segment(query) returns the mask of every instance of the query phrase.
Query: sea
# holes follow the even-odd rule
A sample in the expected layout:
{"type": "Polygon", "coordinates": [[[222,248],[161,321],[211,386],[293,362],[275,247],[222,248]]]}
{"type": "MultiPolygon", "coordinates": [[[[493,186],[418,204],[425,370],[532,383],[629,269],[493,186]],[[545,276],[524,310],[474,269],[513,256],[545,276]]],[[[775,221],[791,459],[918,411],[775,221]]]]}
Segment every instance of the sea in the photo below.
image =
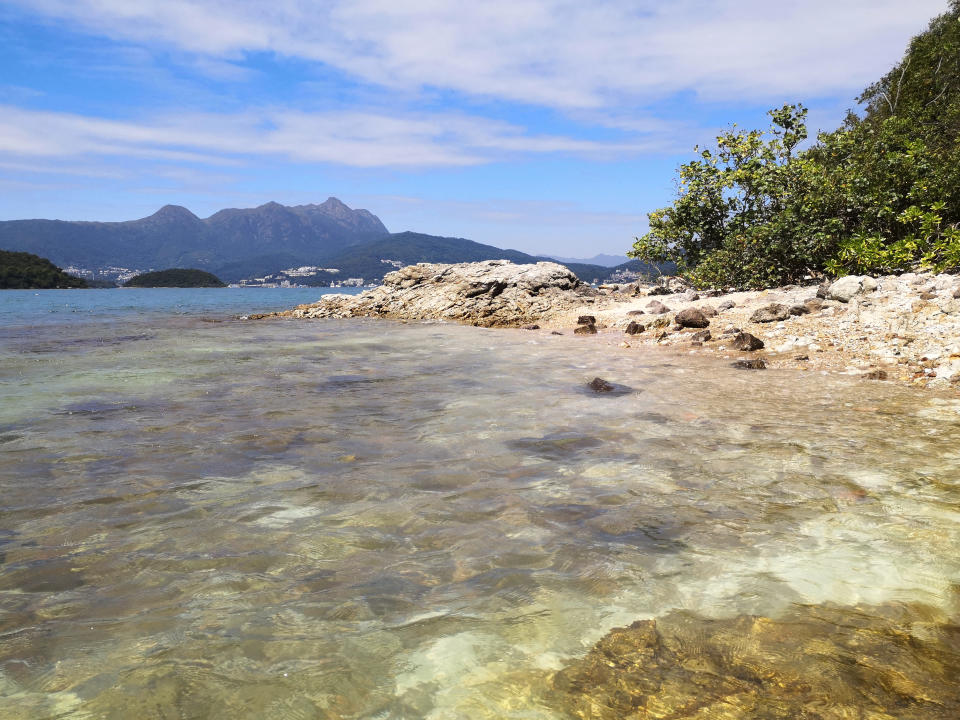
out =
{"type": "Polygon", "coordinates": [[[114,289],[0,292],[0,716],[3,720],[172,718],[552,719],[570,717],[549,698],[555,672],[585,656],[610,629],[680,611],[706,618],[778,617],[797,607],[898,608],[923,620],[960,617],[960,401],[958,397],[841,375],[785,370],[748,371],[675,349],[629,348],[573,335],[386,320],[244,320],[245,316],[317,300],[319,289],[114,289]],[[598,376],[615,389],[599,395],[586,386],[598,376]]]}

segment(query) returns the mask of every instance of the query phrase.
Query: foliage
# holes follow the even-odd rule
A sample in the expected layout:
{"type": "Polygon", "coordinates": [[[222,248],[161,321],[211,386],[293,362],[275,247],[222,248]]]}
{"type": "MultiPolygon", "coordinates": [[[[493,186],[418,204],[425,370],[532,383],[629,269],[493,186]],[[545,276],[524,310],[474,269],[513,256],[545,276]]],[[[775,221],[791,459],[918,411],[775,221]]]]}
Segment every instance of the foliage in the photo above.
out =
{"type": "Polygon", "coordinates": [[[0,250],[0,289],[43,289],[66,288],[87,288],[87,284],[84,280],[67,274],[48,260],[27,252],[13,252],[0,250]]]}
{"type": "Polygon", "coordinates": [[[176,268],[145,273],[135,276],[125,283],[125,287],[183,287],[188,288],[225,287],[224,283],[213,274],[201,270],[176,268]]]}
{"type": "Polygon", "coordinates": [[[858,99],[865,105],[864,117],[849,113],[841,129],[820,134],[812,148],[795,152],[806,135],[804,107],[790,104],[771,112],[772,126],[768,132],[731,130],[719,136],[715,150],[697,150],[699,158],[680,167],[677,196],[672,206],[648,214],[650,231],[635,243],[630,255],[647,260],[673,259],[697,286],[762,287],[796,281],[826,273],[882,273],[924,268],[940,271],[960,270],[960,2],[954,0],[948,13],[932,20],[929,30],[913,40],[903,60],[858,99]]]}

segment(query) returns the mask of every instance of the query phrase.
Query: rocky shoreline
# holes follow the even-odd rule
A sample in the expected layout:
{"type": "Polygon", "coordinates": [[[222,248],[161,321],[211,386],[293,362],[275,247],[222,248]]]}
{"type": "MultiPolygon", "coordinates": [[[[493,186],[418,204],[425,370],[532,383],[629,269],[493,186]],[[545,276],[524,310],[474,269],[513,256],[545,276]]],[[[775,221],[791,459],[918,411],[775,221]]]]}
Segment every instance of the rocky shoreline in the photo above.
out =
{"type": "Polygon", "coordinates": [[[714,356],[748,369],[781,368],[842,373],[955,391],[960,385],[960,276],[917,273],[879,277],[846,276],[828,285],[790,286],[759,291],[698,293],[678,278],[660,278],[658,282],[589,287],[560,264],[515,265],[505,260],[451,265],[423,264],[406,267],[387,275],[383,285],[356,296],[327,294],[319,302],[263,317],[318,318],[379,317],[403,320],[442,320],[488,327],[522,328],[548,334],[574,334],[624,350],[654,346],[714,356]]]}

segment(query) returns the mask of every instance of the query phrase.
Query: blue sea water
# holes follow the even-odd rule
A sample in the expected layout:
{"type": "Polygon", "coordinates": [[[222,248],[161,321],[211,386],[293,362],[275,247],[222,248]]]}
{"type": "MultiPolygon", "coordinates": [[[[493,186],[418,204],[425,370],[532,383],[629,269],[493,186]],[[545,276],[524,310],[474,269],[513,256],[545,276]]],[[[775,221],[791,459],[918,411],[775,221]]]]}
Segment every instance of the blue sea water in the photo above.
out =
{"type": "Polygon", "coordinates": [[[243,321],[239,317],[316,300],[314,289],[124,290],[0,292],[0,719],[127,718],[565,718],[549,695],[552,673],[583,654],[611,627],[680,610],[716,619],[746,613],[775,617],[797,604],[856,607],[860,618],[895,604],[920,623],[956,619],[960,576],[960,403],[954,398],[838,376],[743,372],[694,356],[617,346],[617,339],[369,319],[243,321]],[[630,391],[601,397],[584,387],[596,375],[630,391]]]}
{"type": "Polygon", "coordinates": [[[360,289],[348,288],[117,288],[113,289],[69,290],[0,290],[0,327],[71,322],[120,320],[126,317],[143,317],[160,315],[203,316],[219,318],[288,309],[299,304],[314,302],[323,295],[333,293],[357,294],[360,289]]]}

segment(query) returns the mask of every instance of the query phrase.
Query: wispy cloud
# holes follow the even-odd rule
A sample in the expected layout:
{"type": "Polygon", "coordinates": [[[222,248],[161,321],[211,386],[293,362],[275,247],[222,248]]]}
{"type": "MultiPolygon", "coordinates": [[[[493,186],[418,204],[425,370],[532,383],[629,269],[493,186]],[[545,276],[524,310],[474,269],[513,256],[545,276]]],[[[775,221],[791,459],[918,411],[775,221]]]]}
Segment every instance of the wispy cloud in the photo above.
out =
{"type": "Polygon", "coordinates": [[[384,113],[350,111],[319,113],[279,110],[225,115],[203,114],[180,114],[147,122],[120,121],[68,113],[45,112],[0,105],[0,152],[10,156],[59,158],[89,156],[113,156],[219,165],[239,164],[245,158],[271,156],[292,162],[326,163],[356,167],[441,167],[477,165],[520,154],[571,154],[603,159],[658,150],[660,140],[652,135],[625,142],[604,142],[557,135],[534,134],[514,124],[453,113],[393,115],[384,113]]]}
{"type": "Polygon", "coordinates": [[[853,92],[877,77],[877,68],[892,63],[911,35],[921,30],[930,17],[947,9],[945,0],[787,0],[742,0],[734,4],[723,0],[597,0],[589,3],[564,0],[488,0],[484,2],[436,0],[334,0],[326,2],[307,0],[83,0],[10,0],[31,11],[122,41],[163,46],[224,61],[240,60],[248,52],[267,52],[323,63],[370,83],[404,90],[433,88],[560,108],[601,108],[624,103],[641,104],[670,93],[688,91],[713,99],[807,96],[853,92]]]}

